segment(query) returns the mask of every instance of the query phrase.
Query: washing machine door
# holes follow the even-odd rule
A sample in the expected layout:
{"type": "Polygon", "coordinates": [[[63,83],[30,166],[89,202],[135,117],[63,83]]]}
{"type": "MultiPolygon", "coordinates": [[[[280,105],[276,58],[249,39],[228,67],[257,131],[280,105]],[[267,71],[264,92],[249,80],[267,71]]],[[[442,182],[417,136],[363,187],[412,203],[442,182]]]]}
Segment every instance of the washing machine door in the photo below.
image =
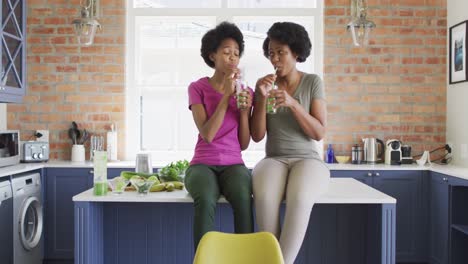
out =
{"type": "Polygon", "coordinates": [[[26,250],[29,251],[35,248],[39,243],[42,235],[43,225],[43,219],[42,206],[39,200],[35,197],[29,197],[24,203],[20,213],[19,230],[19,234],[21,243],[26,250]]]}

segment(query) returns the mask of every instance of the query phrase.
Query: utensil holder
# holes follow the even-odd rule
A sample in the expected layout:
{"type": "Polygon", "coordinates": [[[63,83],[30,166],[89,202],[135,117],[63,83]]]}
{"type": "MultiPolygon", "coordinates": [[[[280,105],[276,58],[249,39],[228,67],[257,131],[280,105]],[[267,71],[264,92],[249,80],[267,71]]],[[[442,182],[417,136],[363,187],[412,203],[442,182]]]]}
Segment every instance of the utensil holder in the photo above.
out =
{"type": "Polygon", "coordinates": [[[71,155],[71,161],[74,162],[84,162],[85,160],[85,150],[84,145],[75,144],[72,146],[71,155]]]}

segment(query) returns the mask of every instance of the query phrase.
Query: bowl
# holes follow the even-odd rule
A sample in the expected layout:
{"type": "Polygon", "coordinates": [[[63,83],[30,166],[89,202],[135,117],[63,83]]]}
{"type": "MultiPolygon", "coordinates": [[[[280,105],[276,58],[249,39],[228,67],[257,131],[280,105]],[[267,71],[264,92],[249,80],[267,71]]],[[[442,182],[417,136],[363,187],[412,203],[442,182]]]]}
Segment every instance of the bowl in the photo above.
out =
{"type": "Polygon", "coordinates": [[[124,192],[126,186],[128,185],[129,181],[124,178],[119,176],[120,177],[116,177],[110,180],[108,180],[108,184],[111,189],[113,194],[120,194],[124,192]]]}
{"type": "Polygon", "coordinates": [[[336,159],[338,163],[343,164],[348,163],[350,159],[350,156],[335,156],[335,160],[336,159]]]}
{"type": "Polygon", "coordinates": [[[140,195],[146,195],[149,191],[150,189],[156,181],[152,180],[148,180],[141,178],[136,178],[138,179],[132,178],[130,181],[131,183],[135,188],[140,195]]]}

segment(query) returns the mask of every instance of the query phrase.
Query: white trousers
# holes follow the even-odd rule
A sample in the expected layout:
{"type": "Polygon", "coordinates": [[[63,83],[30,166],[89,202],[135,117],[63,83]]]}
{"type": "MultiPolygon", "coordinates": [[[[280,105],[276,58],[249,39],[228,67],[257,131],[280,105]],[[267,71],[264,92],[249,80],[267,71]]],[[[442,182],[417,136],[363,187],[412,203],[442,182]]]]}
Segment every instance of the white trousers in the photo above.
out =
{"type": "Polygon", "coordinates": [[[293,264],[300,249],[307,229],[312,208],[318,197],[328,189],[330,175],[330,171],[323,162],[313,159],[281,158],[265,158],[256,165],[253,171],[253,190],[257,224],[260,231],[265,231],[273,233],[279,240],[284,259],[286,264],[293,264]],[[284,197],[286,198],[286,210],[283,226],[280,232],[280,207],[284,197]]]}

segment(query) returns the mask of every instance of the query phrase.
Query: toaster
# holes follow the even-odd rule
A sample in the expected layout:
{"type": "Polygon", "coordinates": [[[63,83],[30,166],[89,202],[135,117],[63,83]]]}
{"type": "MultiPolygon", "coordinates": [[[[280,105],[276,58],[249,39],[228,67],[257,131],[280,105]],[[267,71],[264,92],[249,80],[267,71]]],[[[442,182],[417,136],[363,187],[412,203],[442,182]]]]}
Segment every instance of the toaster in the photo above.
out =
{"type": "Polygon", "coordinates": [[[49,143],[47,142],[35,141],[27,141],[22,143],[21,163],[22,162],[28,163],[37,162],[44,162],[49,160],[49,143]]]}

